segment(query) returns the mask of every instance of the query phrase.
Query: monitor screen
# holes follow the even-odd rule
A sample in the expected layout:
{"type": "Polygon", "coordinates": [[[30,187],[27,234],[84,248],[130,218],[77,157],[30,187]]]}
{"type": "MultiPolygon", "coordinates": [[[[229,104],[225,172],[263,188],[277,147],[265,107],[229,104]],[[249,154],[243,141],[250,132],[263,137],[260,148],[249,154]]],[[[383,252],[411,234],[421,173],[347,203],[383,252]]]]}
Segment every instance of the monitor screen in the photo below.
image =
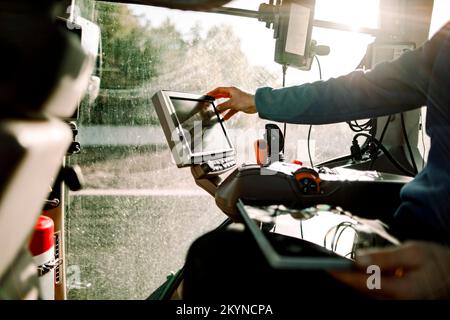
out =
{"type": "Polygon", "coordinates": [[[306,49],[309,44],[308,41],[309,23],[310,19],[311,11],[308,7],[293,3],[292,2],[286,39],[286,44],[285,51],[294,54],[304,56],[306,55],[306,49]]]}
{"type": "Polygon", "coordinates": [[[170,99],[174,108],[179,123],[183,130],[184,136],[190,146],[192,154],[203,154],[219,153],[232,149],[231,143],[226,135],[223,125],[223,121],[216,111],[212,101],[206,100],[199,100],[171,97],[170,99]]]}

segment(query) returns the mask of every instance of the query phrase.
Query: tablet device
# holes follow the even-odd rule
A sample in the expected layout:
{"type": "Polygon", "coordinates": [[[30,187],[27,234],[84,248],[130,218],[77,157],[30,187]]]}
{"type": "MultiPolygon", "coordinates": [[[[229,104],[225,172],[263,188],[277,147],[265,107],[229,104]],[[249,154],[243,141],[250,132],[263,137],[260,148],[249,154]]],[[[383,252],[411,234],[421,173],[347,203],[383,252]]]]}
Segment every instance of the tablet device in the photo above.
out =
{"type": "MultiPolygon", "coordinates": [[[[337,250],[331,250],[312,237],[308,240],[293,239],[293,235],[286,232],[283,234],[277,233],[283,230],[275,230],[279,227],[273,223],[273,215],[267,207],[262,207],[246,205],[239,199],[237,205],[246,226],[253,236],[262,252],[271,266],[276,269],[332,270],[351,270],[354,265],[353,260],[343,254],[339,254],[337,250]],[[265,225],[272,229],[270,231],[263,227],[265,225]],[[273,233],[269,236],[268,237],[268,233],[273,233]]],[[[354,233],[346,232],[348,246],[342,252],[352,249],[354,233]]],[[[333,221],[328,219],[328,222],[339,224],[343,222],[333,221]]],[[[311,236],[317,236],[321,237],[323,242],[323,235],[321,236],[311,232],[311,236]]],[[[321,223],[326,220],[321,221],[310,221],[316,223],[321,223]]],[[[300,223],[297,219],[296,226],[300,223]]],[[[329,235],[325,234],[325,238],[329,235]]]]}

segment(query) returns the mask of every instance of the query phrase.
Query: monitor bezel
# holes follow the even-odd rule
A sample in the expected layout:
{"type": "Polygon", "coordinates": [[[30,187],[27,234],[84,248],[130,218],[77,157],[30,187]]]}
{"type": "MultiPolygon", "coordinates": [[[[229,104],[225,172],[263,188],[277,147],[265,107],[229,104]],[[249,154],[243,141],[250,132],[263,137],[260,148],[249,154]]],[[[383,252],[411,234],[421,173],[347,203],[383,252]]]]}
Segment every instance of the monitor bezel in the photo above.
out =
{"type": "Polygon", "coordinates": [[[233,156],[235,155],[234,147],[229,135],[223,118],[216,108],[213,98],[202,95],[164,90],[161,90],[158,94],[164,114],[164,119],[166,120],[166,124],[161,123],[163,127],[166,137],[178,167],[185,167],[203,163],[209,160],[215,160],[233,156]],[[213,152],[201,152],[195,153],[191,150],[190,143],[186,138],[185,133],[176,113],[175,108],[171,99],[187,100],[194,101],[207,101],[211,103],[217,116],[220,118],[220,123],[230,148],[221,149],[213,152]],[[178,137],[178,141],[174,141],[173,137],[178,137]]]}

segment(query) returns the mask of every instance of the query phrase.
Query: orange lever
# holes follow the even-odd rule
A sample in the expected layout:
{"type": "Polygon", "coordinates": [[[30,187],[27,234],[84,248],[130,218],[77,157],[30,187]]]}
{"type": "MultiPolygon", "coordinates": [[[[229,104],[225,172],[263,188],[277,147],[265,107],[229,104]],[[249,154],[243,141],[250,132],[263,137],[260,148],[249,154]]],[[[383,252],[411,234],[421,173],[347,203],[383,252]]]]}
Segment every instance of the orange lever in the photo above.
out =
{"type": "Polygon", "coordinates": [[[259,139],[254,142],[255,151],[256,161],[258,165],[263,165],[267,164],[268,158],[268,149],[267,142],[263,139],[259,139]]]}

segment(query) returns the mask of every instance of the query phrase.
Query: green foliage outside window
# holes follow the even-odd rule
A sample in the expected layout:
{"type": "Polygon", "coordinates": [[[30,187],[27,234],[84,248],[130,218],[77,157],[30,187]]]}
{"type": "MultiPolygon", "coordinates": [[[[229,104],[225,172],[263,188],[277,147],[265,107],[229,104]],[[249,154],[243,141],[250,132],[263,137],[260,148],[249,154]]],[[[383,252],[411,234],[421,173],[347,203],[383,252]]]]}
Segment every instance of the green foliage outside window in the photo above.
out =
{"type": "Polygon", "coordinates": [[[161,89],[200,93],[222,83],[238,84],[250,90],[262,85],[267,85],[276,78],[263,68],[251,66],[241,48],[239,39],[229,26],[217,26],[210,28],[202,38],[202,28],[200,24],[195,25],[183,35],[175,28],[175,23],[168,19],[159,26],[153,27],[149,21],[133,15],[128,6],[97,2],[93,21],[100,26],[102,34],[102,57],[103,63],[100,95],[93,105],[82,105],[81,125],[138,126],[158,125],[159,123],[151,102],[152,94],[161,89]]]}

